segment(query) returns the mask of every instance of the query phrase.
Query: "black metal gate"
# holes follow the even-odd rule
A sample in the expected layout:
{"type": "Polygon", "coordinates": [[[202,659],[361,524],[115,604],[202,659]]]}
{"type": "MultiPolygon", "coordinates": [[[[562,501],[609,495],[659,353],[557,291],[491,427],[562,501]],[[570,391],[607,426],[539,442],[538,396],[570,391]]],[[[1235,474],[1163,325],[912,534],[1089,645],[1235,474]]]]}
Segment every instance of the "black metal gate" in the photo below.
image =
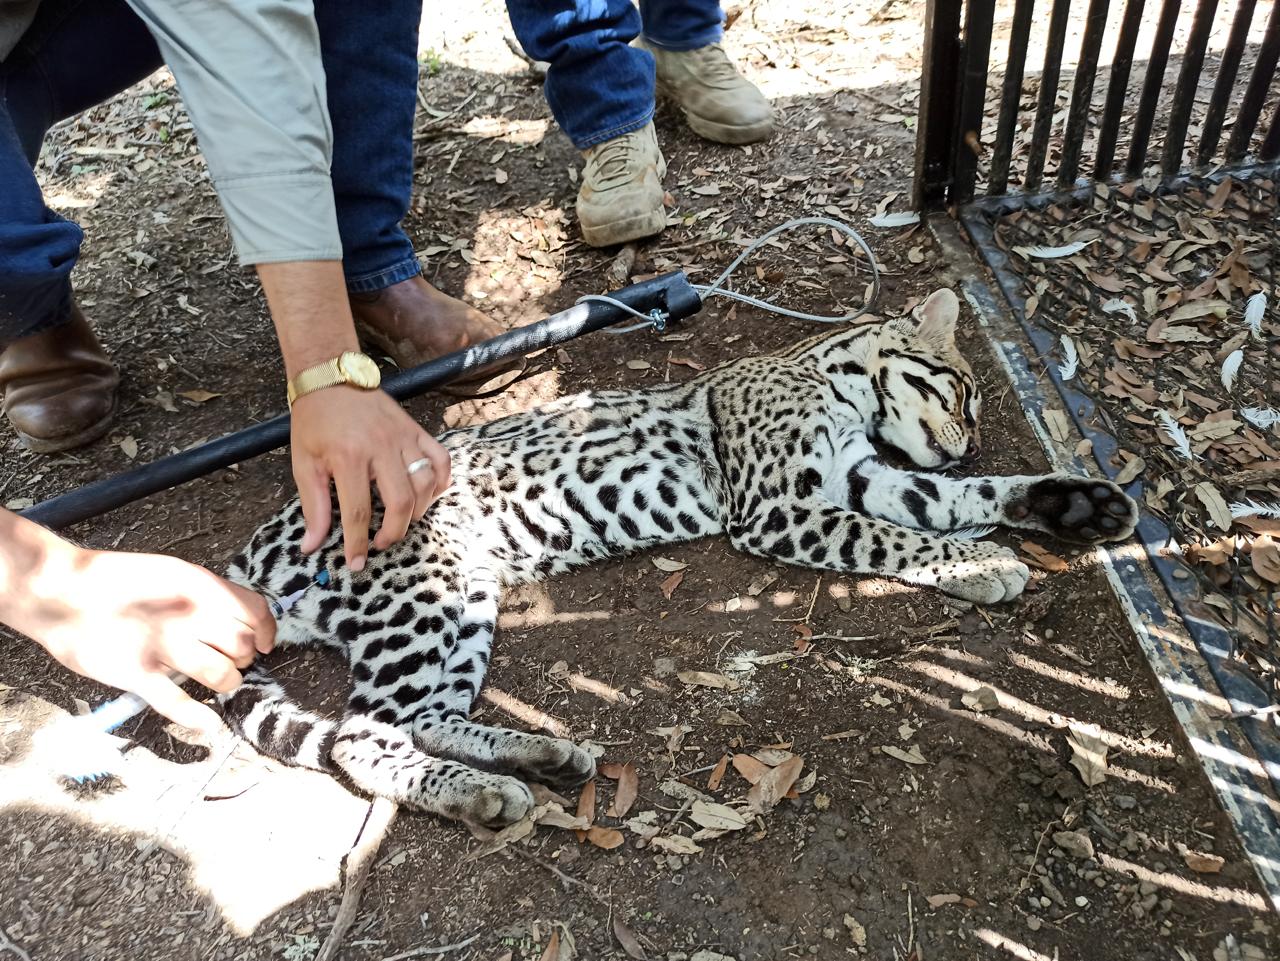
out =
{"type": "Polygon", "coordinates": [[[997,9],[995,0],[928,0],[914,186],[916,210],[949,208],[965,227],[1019,320],[1067,416],[1086,440],[1082,451],[1144,504],[1139,535],[1171,600],[1229,702],[1254,712],[1247,734],[1280,786],[1280,500],[1280,130],[1280,1],[1263,17],[1255,0],[1151,3],[1130,0],[1115,8],[1106,0],[1016,0],[997,9]]]}
{"type": "Polygon", "coordinates": [[[915,173],[916,209],[970,202],[979,188],[989,197],[1005,196],[1011,188],[1011,161],[1016,144],[1034,17],[1048,15],[1033,129],[1018,190],[1035,195],[1044,185],[1069,26],[1084,18],[1069,101],[1052,179],[1058,191],[1070,190],[1084,182],[1139,178],[1155,164],[1164,177],[1213,164],[1241,165],[1249,155],[1262,164],[1280,158],[1280,110],[1273,109],[1260,143],[1254,143],[1280,56],[1280,5],[1273,5],[1246,78],[1240,70],[1255,20],[1256,0],[1237,0],[1198,138],[1189,144],[1188,130],[1214,29],[1226,26],[1218,0],[1200,0],[1191,12],[1178,0],[1147,4],[1144,0],[1127,0],[1118,16],[1108,0],[1014,0],[994,130],[985,120],[997,3],[993,0],[928,0],[915,173]],[[1114,42],[1102,109],[1095,112],[1093,103],[1104,37],[1114,42]],[[1191,23],[1176,73],[1166,78],[1180,16],[1191,23]],[[1140,84],[1133,77],[1140,33],[1155,24],[1140,84]],[[1162,121],[1163,144],[1157,157],[1149,150],[1157,122],[1162,121]],[[1088,138],[1095,142],[1090,165],[1082,150],[1088,138]],[[1120,163],[1122,132],[1128,144],[1120,163]],[[1224,145],[1222,136],[1229,119],[1231,131],[1224,145]]]}

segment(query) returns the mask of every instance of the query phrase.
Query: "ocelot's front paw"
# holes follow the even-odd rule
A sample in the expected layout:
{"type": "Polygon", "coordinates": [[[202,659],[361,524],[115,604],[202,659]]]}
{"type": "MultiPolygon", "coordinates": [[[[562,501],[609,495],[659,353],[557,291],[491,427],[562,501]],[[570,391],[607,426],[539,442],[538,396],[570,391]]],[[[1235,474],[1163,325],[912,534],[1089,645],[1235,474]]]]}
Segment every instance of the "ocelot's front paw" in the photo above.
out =
{"type": "Polygon", "coordinates": [[[1138,521],[1138,509],[1133,500],[1117,485],[1112,482],[1056,473],[1031,483],[1024,494],[1007,505],[1006,512],[1015,527],[1034,526],[1066,541],[1085,544],[1123,540],[1132,533],[1138,521]]]}
{"type": "Polygon", "coordinates": [[[980,551],[973,551],[965,558],[943,562],[929,569],[932,582],[938,589],[949,595],[980,604],[993,604],[1011,600],[1022,593],[1030,577],[1030,571],[1009,549],[992,544],[983,544],[980,551]]]}

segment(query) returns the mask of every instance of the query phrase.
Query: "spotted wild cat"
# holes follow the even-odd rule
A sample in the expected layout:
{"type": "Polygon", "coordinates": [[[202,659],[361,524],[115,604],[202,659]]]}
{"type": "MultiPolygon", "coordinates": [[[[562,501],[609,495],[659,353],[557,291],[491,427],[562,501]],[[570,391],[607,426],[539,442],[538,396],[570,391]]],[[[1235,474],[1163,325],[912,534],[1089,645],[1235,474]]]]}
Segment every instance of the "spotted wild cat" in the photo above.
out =
{"type": "Polygon", "coordinates": [[[979,452],[979,392],[953,340],[959,305],[951,290],[938,291],[910,318],[837,329],[778,354],[726,363],[683,384],[588,393],[441,437],[452,456],[453,485],[404,539],[354,575],[343,566],[340,533],[309,558],[297,551],[304,523],[296,501],[258,531],[230,569],[231,578],[273,596],[289,595],[327,569],[331,581],[307,593],[280,622],[280,642],[328,644],[346,653],[354,681],[343,717],[323,720],[295,705],[261,667],[250,668],[240,689],[221,699],[229,722],[260,750],[289,763],[345,774],[359,788],[421,810],[498,827],[523,817],[533,803],[525,780],[571,789],[593,776],[591,755],[568,741],[472,723],[468,715],[486,673],[502,587],[568,571],[578,565],[659,544],[723,533],[736,548],[761,557],[843,573],[887,576],[983,604],[1007,601],[1022,592],[1030,572],[1006,547],[946,536],[961,527],[994,524],[1039,531],[1086,543],[1124,539],[1137,521],[1134,502],[1110,482],[1064,475],[954,478],[931,473],[976,459],[979,452]],[[897,448],[922,471],[898,470],[877,457],[873,440],[897,448]]]}

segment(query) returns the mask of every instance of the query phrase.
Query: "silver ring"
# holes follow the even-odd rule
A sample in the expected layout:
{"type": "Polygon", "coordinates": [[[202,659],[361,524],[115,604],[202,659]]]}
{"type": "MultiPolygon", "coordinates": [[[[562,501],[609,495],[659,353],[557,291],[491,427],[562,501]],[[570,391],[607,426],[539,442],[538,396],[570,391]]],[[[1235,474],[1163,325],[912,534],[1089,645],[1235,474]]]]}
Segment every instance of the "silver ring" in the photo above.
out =
{"type": "Polygon", "coordinates": [[[406,469],[408,475],[412,475],[425,467],[429,466],[430,462],[429,458],[424,457],[410,463],[406,469]]]}

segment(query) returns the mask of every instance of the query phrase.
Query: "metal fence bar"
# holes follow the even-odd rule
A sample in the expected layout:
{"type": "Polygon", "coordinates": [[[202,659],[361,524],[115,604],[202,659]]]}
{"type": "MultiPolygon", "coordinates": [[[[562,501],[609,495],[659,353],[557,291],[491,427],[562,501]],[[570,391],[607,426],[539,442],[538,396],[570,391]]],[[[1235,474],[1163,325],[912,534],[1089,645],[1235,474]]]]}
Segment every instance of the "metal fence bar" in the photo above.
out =
{"type": "Polygon", "coordinates": [[[995,196],[1004,194],[1007,189],[1017,117],[1019,112],[1027,49],[1035,0],[1016,0],[1011,26],[1011,32],[995,141],[988,181],[988,194],[995,196]]]}
{"type": "Polygon", "coordinates": [[[1239,0],[1226,47],[1223,51],[1217,76],[1207,112],[1197,153],[1197,163],[1202,166],[1208,163],[1218,146],[1229,100],[1236,78],[1256,4],[1256,0],[1239,0]]]}
{"type": "Polygon", "coordinates": [[[1226,151],[1227,163],[1238,163],[1246,154],[1280,57],[1280,3],[1273,5],[1257,60],[1241,103],[1226,151]]]}
{"type": "Polygon", "coordinates": [[[1041,184],[1055,109],[1062,56],[1070,10],[1070,0],[1054,0],[1052,9],[1043,70],[1040,80],[1040,89],[1032,139],[1023,186],[1027,192],[1035,192],[1041,184]]]}
{"type": "Polygon", "coordinates": [[[1127,0],[1123,15],[1112,65],[1103,116],[1098,135],[1098,143],[1093,175],[1095,180],[1105,180],[1110,177],[1113,167],[1121,120],[1125,105],[1138,34],[1146,0],[1127,0]]]}
{"type": "Polygon", "coordinates": [[[1180,8],[1180,0],[1164,0],[1159,18],[1145,75],[1137,113],[1134,120],[1126,171],[1130,177],[1139,177],[1145,164],[1156,107],[1158,102],[1173,35],[1180,8]]]}
{"type": "Polygon", "coordinates": [[[1167,177],[1179,173],[1185,146],[1188,125],[1218,4],[1218,0],[1200,0],[1194,16],[1191,34],[1187,42],[1171,107],[1164,143],[1162,170],[1167,177]]]}
{"type": "Polygon", "coordinates": [[[982,149],[981,130],[986,99],[986,88],[994,14],[995,0],[969,0],[966,4],[961,85],[957,132],[959,136],[955,147],[950,199],[954,203],[965,203],[973,198],[978,158],[982,149]]]}
{"type": "Polygon", "coordinates": [[[1057,177],[1058,188],[1065,190],[1075,185],[1095,82],[1101,45],[1109,11],[1109,0],[1090,0],[1082,43],[1063,140],[1063,144],[1057,177]]]}
{"type": "Polygon", "coordinates": [[[913,205],[917,211],[945,203],[947,183],[950,174],[956,111],[956,92],[960,55],[961,0],[927,0],[922,57],[924,65],[921,79],[914,175],[913,205]]]}

